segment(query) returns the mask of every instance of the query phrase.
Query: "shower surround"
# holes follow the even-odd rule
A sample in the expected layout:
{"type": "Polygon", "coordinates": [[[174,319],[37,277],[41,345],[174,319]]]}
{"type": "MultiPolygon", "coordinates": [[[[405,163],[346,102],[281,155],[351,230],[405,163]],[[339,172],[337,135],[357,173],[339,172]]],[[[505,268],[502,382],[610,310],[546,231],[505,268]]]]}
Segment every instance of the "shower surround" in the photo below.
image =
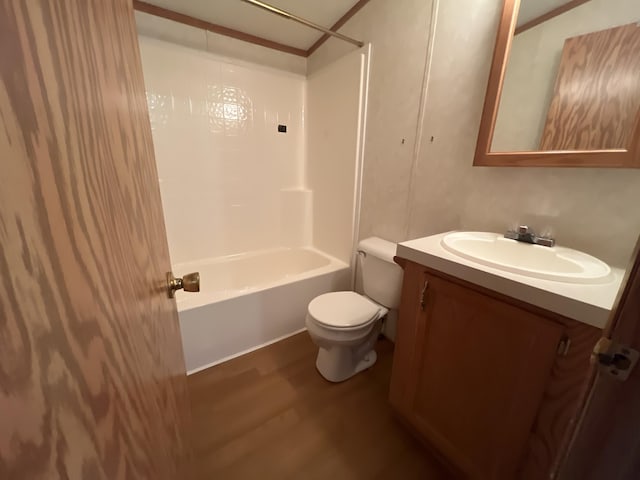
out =
{"type": "Polygon", "coordinates": [[[303,330],[307,301],[324,292],[350,288],[357,215],[364,125],[368,51],[366,47],[341,59],[310,78],[215,55],[142,36],[140,42],[148,104],[172,264],[176,276],[193,271],[201,271],[201,294],[178,294],[178,307],[187,368],[191,373],[303,330]]]}

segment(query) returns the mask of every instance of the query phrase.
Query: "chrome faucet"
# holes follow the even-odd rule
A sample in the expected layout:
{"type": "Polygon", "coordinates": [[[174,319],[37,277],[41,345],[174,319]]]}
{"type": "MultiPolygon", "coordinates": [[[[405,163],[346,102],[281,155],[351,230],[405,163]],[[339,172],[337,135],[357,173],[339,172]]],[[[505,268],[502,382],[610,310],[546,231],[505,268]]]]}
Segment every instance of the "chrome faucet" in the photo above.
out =
{"type": "Polygon", "coordinates": [[[511,230],[507,231],[504,236],[505,238],[512,239],[517,241],[549,247],[553,247],[555,244],[555,240],[550,237],[545,237],[536,235],[528,226],[522,225],[518,227],[517,231],[511,230]]]}

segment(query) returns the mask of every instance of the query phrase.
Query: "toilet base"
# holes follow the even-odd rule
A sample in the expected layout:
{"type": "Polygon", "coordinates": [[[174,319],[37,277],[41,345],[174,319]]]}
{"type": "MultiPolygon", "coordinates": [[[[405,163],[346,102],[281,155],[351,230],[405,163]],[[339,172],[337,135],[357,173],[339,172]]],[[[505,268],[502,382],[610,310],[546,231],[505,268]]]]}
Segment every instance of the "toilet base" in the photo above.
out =
{"type": "Polygon", "coordinates": [[[330,349],[320,348],[318,354],[316,362],[316,367],[320,374],[327,380],[333,382],[341,382],[374,365],[377,359],[377,353],[373,349],[360,358],[354,358],[354,350],[347,347],[332,346],[330,349]]]}

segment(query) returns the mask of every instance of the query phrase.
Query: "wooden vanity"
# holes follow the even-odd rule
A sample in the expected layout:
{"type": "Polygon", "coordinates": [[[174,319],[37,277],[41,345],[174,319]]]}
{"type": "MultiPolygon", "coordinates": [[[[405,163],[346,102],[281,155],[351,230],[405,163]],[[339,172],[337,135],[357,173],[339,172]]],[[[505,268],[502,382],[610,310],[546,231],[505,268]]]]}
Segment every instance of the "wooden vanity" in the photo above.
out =
{"type": "Polygon", "coordinates": [[[404,270],[404,277],[389,400],[402,421],[460,477],[476,479],[550,479],[567,439],[568,426],[575,421],[577,404],[588,374],[590,353],[601,335],[601,329],[508,296],[409,260],[395,257],[404,270]]]}

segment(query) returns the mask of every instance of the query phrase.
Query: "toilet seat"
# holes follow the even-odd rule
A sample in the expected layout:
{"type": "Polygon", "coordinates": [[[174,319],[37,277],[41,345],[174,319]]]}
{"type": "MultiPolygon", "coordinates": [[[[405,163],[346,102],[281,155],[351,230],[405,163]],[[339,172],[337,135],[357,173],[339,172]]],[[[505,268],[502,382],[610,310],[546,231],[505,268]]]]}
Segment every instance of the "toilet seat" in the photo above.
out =
{"type": "Polygon", "coordinates": [[[344,330],[360,328],[379,319],[386,311],[386,309],[365,297],[352,291],[344,291],[342,292],[333,292],[321,295],[312,300],[308,307],[309,316],[318,323],[328,328],[344,330]]]}

